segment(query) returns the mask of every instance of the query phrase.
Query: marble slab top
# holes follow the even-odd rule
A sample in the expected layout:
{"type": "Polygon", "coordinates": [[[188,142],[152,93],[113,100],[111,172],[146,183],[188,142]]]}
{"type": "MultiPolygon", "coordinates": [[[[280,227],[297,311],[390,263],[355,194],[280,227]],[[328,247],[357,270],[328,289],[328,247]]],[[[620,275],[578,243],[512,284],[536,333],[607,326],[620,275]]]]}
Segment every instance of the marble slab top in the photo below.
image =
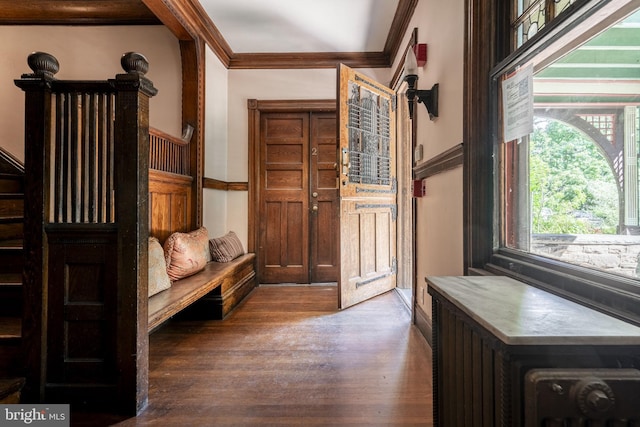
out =
{"type": "Polygon", "coordinates": [[[428,286],[444,297],[507,345],[640,345],[640,328],[537,288],[504,276],[432,276],[427,278],[428,286]]]}

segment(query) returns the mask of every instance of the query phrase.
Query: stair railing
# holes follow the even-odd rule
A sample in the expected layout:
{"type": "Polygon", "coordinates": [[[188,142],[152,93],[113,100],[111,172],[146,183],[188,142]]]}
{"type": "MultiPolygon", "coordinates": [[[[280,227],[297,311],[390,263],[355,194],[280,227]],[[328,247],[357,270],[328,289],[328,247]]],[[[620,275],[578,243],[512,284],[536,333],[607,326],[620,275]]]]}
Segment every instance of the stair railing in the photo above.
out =
{"type": "Polygon", "coordinates": [[[29,56],[28,63],[33,72],[14,82],[25,92],[25,140],[24,305],[23,332],[26,384],[23,396],[27,401],[72,403],[136,414],[146,405],[148,393],[147,271],[149,136],[149,99],[158,92],[145,76],[149,64],[141,54],[124,54],[120,62],[126,72],[106,81],[61,81],[54,77],[60,67],[55,57],[37,51],[29,56]]]}

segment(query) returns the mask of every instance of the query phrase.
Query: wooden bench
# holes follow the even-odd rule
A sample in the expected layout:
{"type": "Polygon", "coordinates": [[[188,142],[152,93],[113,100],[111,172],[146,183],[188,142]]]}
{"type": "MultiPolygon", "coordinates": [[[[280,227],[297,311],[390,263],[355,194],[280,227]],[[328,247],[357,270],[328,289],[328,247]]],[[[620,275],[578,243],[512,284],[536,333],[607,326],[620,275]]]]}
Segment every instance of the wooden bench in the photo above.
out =
{"type": "MultiPolygon", "coordinates": [[[[170,288],[150,297],[148,303],[148,331],[151,332],[171,317],[178,314],[207,319],[223,319],[255,286],[255,255],[251,252],[227,263],[209,262],[202,271],[173,283],[170,288]]],[[[188,142],[154,129],[150,129],[149,209],[150,213],[149,234],[164,242],[173,232],[184,232],[197,229],[194,217],[195,199],[193,181],[201,178],[190,173],[189,159],[193,151],[188,142]]]]}
{"type": "Polygon", "coordinates": [[[249,253],[227,263],[209,262],[203,270],[193,275],[174,282],[170,288],[150,297],[148,304],[148,329],[150,333],[171,317],[181,312],[197,318],[216,319],[222,319],[238,305],[244,297],[248,295],[255,286],[255,254],[249,253]]]}

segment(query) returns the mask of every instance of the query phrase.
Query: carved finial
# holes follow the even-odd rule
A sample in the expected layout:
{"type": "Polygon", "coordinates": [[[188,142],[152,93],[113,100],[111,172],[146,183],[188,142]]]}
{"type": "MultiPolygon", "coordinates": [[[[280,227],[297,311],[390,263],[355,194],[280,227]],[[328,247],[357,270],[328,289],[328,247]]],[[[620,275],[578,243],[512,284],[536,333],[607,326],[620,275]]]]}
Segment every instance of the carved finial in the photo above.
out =
{"type": "Polygon", "coordinates": [[[32,52],[28,57],[27,61],[29,66],[33,71],[35,76],[42,76],[53,77],[59,70],[59,64],[57,60],[53,55],[43,52],[32,52]]]}
{"type": "Polygon", "coordinates": [[[148,70],[149,64],[145,56],[139,53],[133,52],[128,52],[122,55],[121,62],[122,68],[128,73],[135,73],[144,76],[148,70]]]}

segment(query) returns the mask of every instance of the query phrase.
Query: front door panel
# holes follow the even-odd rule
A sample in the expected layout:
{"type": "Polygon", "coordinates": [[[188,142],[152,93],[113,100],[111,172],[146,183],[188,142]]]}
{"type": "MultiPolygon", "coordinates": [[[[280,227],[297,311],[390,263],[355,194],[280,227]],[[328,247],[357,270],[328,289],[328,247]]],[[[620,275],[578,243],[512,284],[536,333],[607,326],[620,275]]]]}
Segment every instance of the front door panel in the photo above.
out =
{"type": "Polygon", "coordinates": [[[335,113],[312,113],[311,117],[310,182],[310,246],[311,283],[333,282],[337,281],[339,258],[337,241],[339,236],[339,204],[336,174],[336,156],[337,138],[336,117],[335,113]]]}
{"type": "Polygon", "coordinates": [[[264,114],[261,119],[261,177],[262,207],[263,217],[260,222],[260,254],[262,265],[262,282],[267,283],[281,283],[286,282],[307,283],[309,266],[308,213],[308,164],[308,114],[295,114],[264,114]]]}
{"type": "Polygon", "coordinates": [[[396,256],[396,228],[397,208],[396,204],[395,127],[395,113],[393,91],[341,64],[339,71],[339,112],[339,151],[338,158],[340,197],[340,237],[341,263],[339,281],[340,308],[345,308],[395,288],[397,267],[396,256]]]}

